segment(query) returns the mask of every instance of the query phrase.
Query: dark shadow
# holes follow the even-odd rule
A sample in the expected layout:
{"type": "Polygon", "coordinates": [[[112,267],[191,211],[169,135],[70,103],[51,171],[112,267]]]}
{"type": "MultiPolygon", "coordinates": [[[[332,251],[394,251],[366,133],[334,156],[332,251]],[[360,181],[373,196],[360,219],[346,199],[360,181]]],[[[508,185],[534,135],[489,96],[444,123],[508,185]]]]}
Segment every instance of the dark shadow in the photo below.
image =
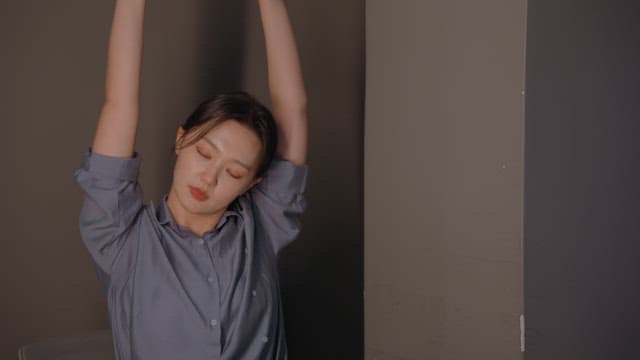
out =
{"type": "MultiPolygon", "coordinates": [[[[184,80],[182,88],[188,96],[179,93],[181,89],[176,89],[175,96],[184,100],[172,109],[173,116],[163,115],[167,117],[161,120],[152,120],[157,127],[162,140],[159,144],[159,161],[168,165],[158,168],[157,178],[159,193],[154,199],[154,204],[159,204],[161,194],[169,193],[175,160],[175,155],[172,150],[174,144],[177,127],[186,119],[199,103],[223,91],[241,89],[246,30],[247,6],[246,1],[219,1],[197,0],[192,2],[195,23],[187,24],[190,28],[190,34],[193,38],[183,39],[177,38],[169,39],[179,52],[181,42],[188,41],[192,45],[183,47],[192,53],[184,54],[182,62],[180,55],[171,54],[177,58],[173,67],[177,70],[193,67],[191,71],[183,70],[190,78],[184,80]]],[[[179,6],[175,3],[167,2],[162,4],[164,16],[162,21],[170,21],[166,15],[171,13],[170,7],[179,6]]],[[[165,106],[172,104],[172,95],[167,93],[165,106]]],[[[170,90],[171,84],[164,84],[170,90]]]]}
{"type": "Polygon", "coordinates": [[[639,202],[640,120],[639,90],[640,36],[640,4],[632,1],[529,1],[528,15],[525,131],[524,286],[525,314],[525,359],[530,360],[566,360],[639,359],[637,346],[640,329],[640,289],[638,285],[640,242],[639,202]]]}

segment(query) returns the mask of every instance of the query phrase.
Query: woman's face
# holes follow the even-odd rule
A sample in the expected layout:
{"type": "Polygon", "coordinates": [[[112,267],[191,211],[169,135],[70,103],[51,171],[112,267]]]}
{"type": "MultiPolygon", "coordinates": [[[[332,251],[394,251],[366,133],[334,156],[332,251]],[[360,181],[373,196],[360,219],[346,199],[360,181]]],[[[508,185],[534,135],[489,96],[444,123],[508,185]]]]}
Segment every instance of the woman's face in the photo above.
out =
{"type": "MultiPolygon", "coordinates": [[[[193,214],[206,215],[216,213],[226,208],[235,198],[244,193],[262,179],[254,179],[260,160],[261,142],[258,136],[246,126],[235,120],[230,119],[222,122],[212,129],[202,138],[189,146],[176,150],[177,159],[173,174],[173,182],[171,190],[181,206],[187,211],[193,214]]],[[[180,144],[179,140],[185,131],[180,127],[176,139],[176,145],[180,144]]],[[[182,143],[187,143],[195,133],[191,133],[182,143]]]]}

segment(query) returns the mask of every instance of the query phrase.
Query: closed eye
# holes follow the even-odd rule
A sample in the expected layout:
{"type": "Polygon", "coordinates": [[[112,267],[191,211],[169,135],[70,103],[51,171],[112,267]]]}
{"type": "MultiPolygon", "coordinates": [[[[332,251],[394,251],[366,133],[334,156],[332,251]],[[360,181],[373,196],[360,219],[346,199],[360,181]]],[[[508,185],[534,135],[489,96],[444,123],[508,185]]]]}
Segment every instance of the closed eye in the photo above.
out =
{"type": "MultiPolygon", "coordinates": [[[[203,153],[199,147],[196,147],[197,151],[199,154],[207,159],[208,159],[212,158],[207,154],[203,153]]],[[[239,179],[243,177],[242,175],[236,175],[232,174],[234,173],[228,172],[229,175],[235,179],[239,179]]]]}
{"type": "Polygon", "coordinates": [[[207,154],[203,154],[205,153],[201,152],[200,148],[197,148],[197,152],[202,156],[208,159],[210,159],[210,156],[207,154]]]}

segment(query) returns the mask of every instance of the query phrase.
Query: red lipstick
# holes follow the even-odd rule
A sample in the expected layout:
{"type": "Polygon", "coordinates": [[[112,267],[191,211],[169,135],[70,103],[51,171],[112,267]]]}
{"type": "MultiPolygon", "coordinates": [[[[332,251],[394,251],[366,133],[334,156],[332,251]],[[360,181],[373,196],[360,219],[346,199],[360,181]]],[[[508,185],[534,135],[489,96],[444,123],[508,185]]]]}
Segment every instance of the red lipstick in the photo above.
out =
{"type": "Polygon", "coordinates": [[[197,188],[190,186],[189,185],[190,191],[191,193],[194,198],[199,201],[204,201],[208,199],[209,197],[206,193],[202,191],[197,188]]]}

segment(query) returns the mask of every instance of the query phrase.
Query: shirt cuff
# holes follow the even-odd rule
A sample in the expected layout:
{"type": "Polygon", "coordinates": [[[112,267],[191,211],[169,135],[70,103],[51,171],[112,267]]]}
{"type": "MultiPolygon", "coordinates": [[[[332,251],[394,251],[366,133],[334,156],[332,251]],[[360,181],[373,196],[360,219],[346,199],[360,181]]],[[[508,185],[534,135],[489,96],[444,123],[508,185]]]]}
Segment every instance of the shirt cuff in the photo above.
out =
{"type": "Polygon", "coordinates": [[[293,193],[302,194],[305,190],[307,181],[308,169],[308,164],[297,165],[286,159],[278,157],[272,158],[270,166],[263,176],[263,179],[260,185],[265,191],[278,193],[279,194],[293,193]]]}
{"type": "Polygon", "coordinates": [[[97,174],[103,177],[122,180],[133,181],[137,180],[141,159],[137,151],[135,150],[132,158],[103,155],[92,152],[91,146],[88,146],[83,153],[83,161],[82,166],[86,171],[97,174]]]}

